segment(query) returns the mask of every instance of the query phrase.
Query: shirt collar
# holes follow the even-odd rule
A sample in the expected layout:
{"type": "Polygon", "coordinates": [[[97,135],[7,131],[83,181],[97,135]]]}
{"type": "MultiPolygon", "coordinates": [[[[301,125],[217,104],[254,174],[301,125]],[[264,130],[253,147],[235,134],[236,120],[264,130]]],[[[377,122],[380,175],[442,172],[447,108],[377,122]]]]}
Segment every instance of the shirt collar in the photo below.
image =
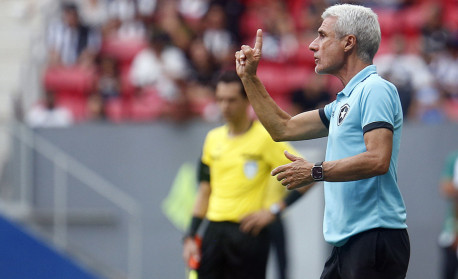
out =
{"type": "Polygon", "coordinates": [[[365,80],[366,78],[372,74],[376,73],[376,66],[374,65],[369,65],[362,70],[353,77],[350,81],[340,93],[343,93],[344,95],[349,96],[352,92],[355,87],[361,82],[365,80]]]}

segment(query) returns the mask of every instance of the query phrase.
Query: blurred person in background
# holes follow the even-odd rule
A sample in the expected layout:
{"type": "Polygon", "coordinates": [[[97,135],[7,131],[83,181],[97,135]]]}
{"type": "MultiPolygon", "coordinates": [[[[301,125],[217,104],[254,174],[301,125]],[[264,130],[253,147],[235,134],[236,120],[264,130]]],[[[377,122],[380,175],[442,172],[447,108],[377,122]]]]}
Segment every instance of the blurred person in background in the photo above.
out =
{"type": "Polygon", "coordinates": [[[33,106],[30,110],[26,115],[25,121],[29,126],[34,128],[41,127],[47,128],[60,127],[67,127],[73,124],[73,117],[71,111],[64,107],[60,106],[56,103],[55,92],[48,90],[44,92],[43,100],[33,106]]]}
{"type": "Polygon", "coordinates": [[[161,2],[156,13],[155,18],[157,27],[167,33],[173,45],[179,48],[186,53],[190,46],[194,32],[190,26],[186,22],[184,17],[179,13],[178,8],[178,3],[175,1],[164,1],[166,2],[161,2]]]}
{"type": "Polygon", "coordinates": [[[267,188],[267,192],[263,201],[265,210],[261,210],[250,215],[244,219],[244,222],[259,219],[264,219],[269,224],[265,227],[269,234],[270,242],[270,246],[273,251],[274,260],[276,269],[277,278],[281,279],[285,279],[289,278],[289,274],[288,270],[289,266],[289,257],[287,229],[282,219],[281,213],[301,197],[309,188],[300,189],[292,191],[288,191],[273,177],[271,177],[267,188]],[[276,215],[273,221],[269,221],[274,217],[271,215],[276,215]],[[277,210],[277,207],[280,213],[274,214],[277,210]]]}
{"type": "Polygon", "coordinates": [[[204,30],[203,28],[202,38],[205,46],[215,59],[217,63],[224,67],[232,64],[233,51],[235,50],[235,39],[227,28],[227,16],[222,5],[218,4],[214,4],[210,6],[208,11],[203,18],[204,30]]]}
{"type": "Polygon", "coordinates": [[[296,38],[294,22],[287,8],[287,3],[279,0],[270,0],[260,4],[260,6],[262,17],[262,24],[265,30],[264,42],[265,42],[265,48],[264,59],[275,62],[284,62],[290,59],[295,59],[294,56],[298,48],[298,42],[296,38]]]}
{"type": "MultiPolygon", "coordinates": [[[[445,50],[437,54],[432,60],[430,64],[430,69],[435,77],[437,82],[437,86],[441,93],[441,96],[443,96],[444,101],[449,103],[458,104],[458,31],[454,33],[451,33],[447,41],[446,48],[445,50]]],[[[455,108],[458,108],[456,105],[455,108]]]]}
{"type": "Polygon", "coordinates": [[[96,87],[97,93],[101,95],[104,100],[108,100],[120,97],[120,76],[118,64],[116,59],[110,57],[102,56],[101,55],[99,63],[98,77],[96,83],[96,87]]]}
{"type": "Polygon", "coordinates": [[[440,93],[435,87],[435,82],[434,77],[431,73],[427,65],[421,56],[413,52],[409,52],[407,48],[407,43],[405,37],[401,34],[396,34],[391,38],[391,42],[393,52],[390,52],[376,56],[373,64],[377,66],[378,72],[381,76],[394,84],[398,91],[400,97],[404,118],[419,119],[425,121],[434,121],[431,118],[435,110],[440,118],[441,111],[440,104],[441,98],[440,93]]]}
{"type": "Polygon", "coordinates": [[[281,109],[269,95],[256,73],[262,54],[262,30],[258,29],[254,49],[244,44],[235,54],[236,70],[242,81],[253,109],[266,129],[275,141],[304,140],[328,137],[325,161],[312,163],[300,157],[284,152],[290,163],[276,168],[271,173],[289,189],[304,187],[315,181],[324,181],[325,208],[323,226],[324,239],[334,247],[323,269],[321,279],[366,279],[405,278],[410,260],[410,244],[406,222],[406,208],[397,181],[397,160],[399,152],[403,118],[401,104],[395,86],[379,76],[372,62],[380,44],[381,33],[377,15],[370,8],[347,4],[337,4],[326,9],[322,15],[323,22],[319,28],[317,37],[309,46],[314,56],[316,73],[337,76],[345,87],[337,96],[335,100],[324,107],[292,116],[281,109]]]}
{"type": "Polygon", "coordinates": [[[444,50],[445,50],[450,31],[444,24],[444,8],[441,2],[430,1],[432,2],[428,2],[428,8],[426,9],[425,20],[421,28],[421,52],[426,63],[429,64],[434,57],[436,55],[444,50]]]}
{"type": "Polygon", "coordinates": [[[72,2],[64,2],[61,7],[62,17],[60,21],[52,23],[49,27],[47,41],[50,66],[71,66],[84,63],[86,65],[92,65],[96,55],[100,49],[101,39],[97,31],[81,23],[77,5],[72,2]]]}
{"type": "Polygon", "coordinates": [[[185,54],[178,48],[171,44],[170,37],[162,30],[152,28],[148,38],[148,47],[137,54],[132,62],[129,76],[132,84],[136,87],[139,94],[150,88],[156,90],[160,97],[170,102],[173,102],[181,97],[182,93],[182,88],[183,82],[187,79],[189,72],[189,68],[185,54]]]}
{"type": "Polygon", "coordinates": [[[78,3],[79,10],[81,11],[80,14],[82,23],[87,25],[92,28],[101,28],[105,24],[108,19],[108,0],[80,0],[78,3]]]}
{"type": "MultiPolygon", "coordinates": [[[[269,209],[265,209],[268,187],[271,180],[270,172],[274,167],[286,162],[282,152],[286,150],[294,152],[291,146],[285,143],[275,143],[259,122],[252,119],[248,111],[249,103],[240,80],[234,71],[222,73],[216,88],[216,98],[225,120],[226,124],[210,131],[205,140],[199,171],[199,187],[189,231],[184,239],[183,256],[186,264],[192,256],[201,262],[197,270],[199,279],[219,279],[228,278],[249,279],[265,279],[270,240],[269,231],[265,227],[274,221],[282,210],[302,195],[294,191],[295,196],[280,202],[276,193],[270,194],[269,209]],[[209,223],[203,235],[201,252],[196,243],[195,237],[204,218],[208,219],[209,223]]],[[[310,188],[306,187],[300,191],[304,192],[310,188]]],[[[283,190],[277,182],[276,186],[283,190]]]]}
{"type": "Polygon", "coordinates": [[[216,74],[219,73],[219,66],[215,61],[212,56],[206,48],[201,38],[197,37],[192,40],[187,55],[190,67],[190,73],[186,88],[186,94],[189,100],[193,114],[202,117],[205,121],[215,122],[220,120],[220,118],[215,101],[214,90],[214,85],[216,78],[216,74]]]}
{"type": "Polygon", "coordinates": [[[440,190],[442,194],[447,201],[448,207],[442,232],[439,238],[439,244],[442,248],[442,252],[441,279],[455,279],[458,272],[458,217],[458,150],[455,150],[448,155],[444,165],[441,177],[440,190]]]}
{"type": "Polygon", "coordinates": [[[110,0],[108,3],[108,20],[103,27],[104,38],[112,38],[122,40],[136,40],[145,38],[147,30],[137,6],[137,2],[133,0],[110,0]]]}
{"type": "Polygon", "coordinates": [[[295,89],[291,93],[291,103],[290,112],[292,115],[296,115],[305,111],[313,110],[315,109],[322,108],[331,101],[331,94],[328,89],[326,83],[328,80],[326,76],[318,75],[311,75],[309,79],[304,83],[302,88],[295,89]]]}

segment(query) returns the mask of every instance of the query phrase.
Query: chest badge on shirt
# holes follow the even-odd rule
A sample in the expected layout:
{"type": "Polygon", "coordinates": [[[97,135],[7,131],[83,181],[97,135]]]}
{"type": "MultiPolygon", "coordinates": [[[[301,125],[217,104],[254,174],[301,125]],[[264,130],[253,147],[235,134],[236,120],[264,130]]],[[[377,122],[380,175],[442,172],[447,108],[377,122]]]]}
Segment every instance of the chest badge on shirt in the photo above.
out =
{"type": "Polygon", "coordinates": [[[253,179],[256,175],[258,171],[258,164],[256,161],[252,160],[249,160],[245,162],[244,167],[244,171],[245,177],[249,179],[253,179]]]}
{"type": "Polygon", "coordinates": [[[348,104],[344,104],[340,109],[339,115],[338,118],[338,126],[340,126],[347,115],[349,111],[350,107],[348,104]]]}

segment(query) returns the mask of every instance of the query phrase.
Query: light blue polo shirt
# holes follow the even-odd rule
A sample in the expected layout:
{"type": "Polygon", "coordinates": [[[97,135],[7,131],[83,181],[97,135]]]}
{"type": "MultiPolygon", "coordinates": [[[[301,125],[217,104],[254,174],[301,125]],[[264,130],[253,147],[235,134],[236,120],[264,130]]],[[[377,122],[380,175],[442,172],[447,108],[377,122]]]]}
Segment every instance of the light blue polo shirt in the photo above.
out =
{"type": "Polygon", "coordinates": [[[406,208],[397,184],[397,176],[396,172],[403,118],[400,100],[395,86],[379,76],[374,65],[369,65],[352,78],[345,88],[337,95],[337,99],[320,110],[320,117],[329,130],[326,154],[326,162],[353,156],[366,151],[364,139],[364,133],[374,129],[383,128],[389,129],[394,132],[392,153],[389,170],[386,174],[356,181],[342,182],[324,182],[325,208],[323,230],[325,240],[329,243],[336,246],[342,246],[351,236],[373,228],[406,228],[406,208]]]}

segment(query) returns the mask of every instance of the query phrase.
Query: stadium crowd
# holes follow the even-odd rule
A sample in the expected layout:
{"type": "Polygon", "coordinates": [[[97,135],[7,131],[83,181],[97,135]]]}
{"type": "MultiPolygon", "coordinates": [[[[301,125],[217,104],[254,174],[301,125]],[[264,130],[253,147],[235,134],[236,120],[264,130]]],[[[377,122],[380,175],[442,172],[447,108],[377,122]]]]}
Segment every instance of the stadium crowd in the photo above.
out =
{"type": "MultiPolygon", "coordinates": [[[[322,106],[332,100],[342,87],[336,78],[315,75],[313,56],[307,45],[316,37],[316,31],[321,22],[320,15],[325,8],[338,1],[327,0],[73,0],[61,0],[58,19],[49,22],[46,35],[47,61],[42,74],[43,99],[30,108],[26,120],[37,127],[53,117],[66,116],[65,121],[55,121],[66,124],[93,121],[128,122],[151,121],[159,119],[181,122],[197,118],[215,122],[221,118],[214,100],[215,77],[221,69],[234,68],[234,53],[243,44],[252,45],[257,28],[262,28],[264,32],[263,59],[257,71],[272,97],[287,111],[292,114],[322,106]],[[71,114],[55,113],[57,108],[66,110],[71,114]]],[[[433,123],[458,120],[458,0],[431,1],[427,0],[361,0],[357,1],[339,1],[370,6],[378,14],[382,30],[382,42],[374,62],[380,74],[397,85],[406,120],[433,123]]]]}

